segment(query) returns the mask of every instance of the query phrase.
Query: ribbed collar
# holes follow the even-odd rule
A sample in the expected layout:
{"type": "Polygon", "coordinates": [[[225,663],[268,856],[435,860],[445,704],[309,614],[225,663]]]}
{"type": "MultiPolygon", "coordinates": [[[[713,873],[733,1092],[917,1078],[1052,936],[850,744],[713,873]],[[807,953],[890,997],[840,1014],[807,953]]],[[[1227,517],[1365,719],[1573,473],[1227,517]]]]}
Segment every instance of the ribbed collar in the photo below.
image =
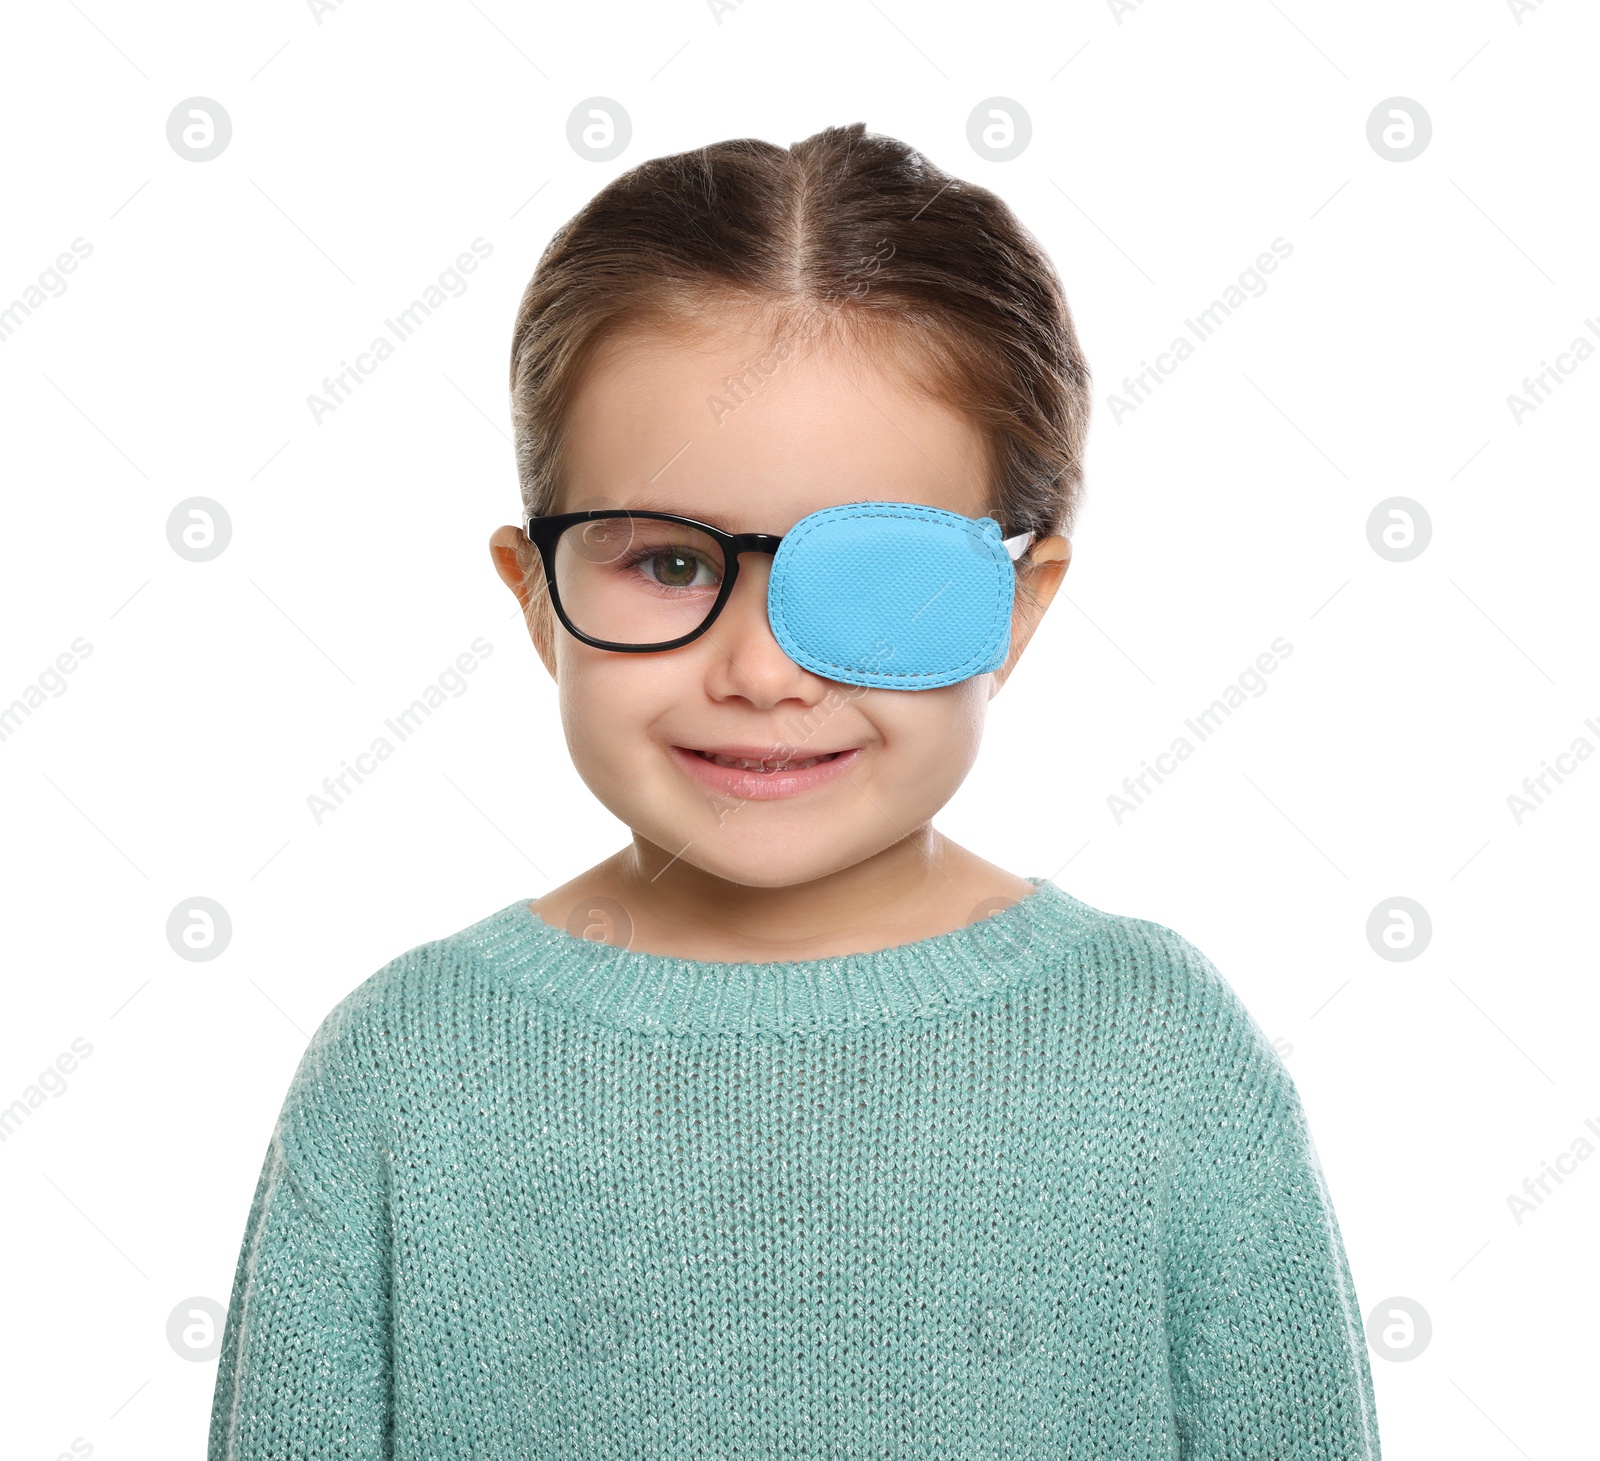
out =
{"type": "Polygon", "coordinates": [[[808,961],[714,962],[651,954],[586,940],[543,921],[522,898],[455,935],[455,940],[475,948],[496,972],[529,999],[615,1027],[666,1034],[780,1034],[803,1029],[851,1029],[875,1023],[953,1013],[1028,978],[1106,917],[1045,878],[1029,877],[1036,891],[986,918],[942,934],[889,948],[808,961]]]}

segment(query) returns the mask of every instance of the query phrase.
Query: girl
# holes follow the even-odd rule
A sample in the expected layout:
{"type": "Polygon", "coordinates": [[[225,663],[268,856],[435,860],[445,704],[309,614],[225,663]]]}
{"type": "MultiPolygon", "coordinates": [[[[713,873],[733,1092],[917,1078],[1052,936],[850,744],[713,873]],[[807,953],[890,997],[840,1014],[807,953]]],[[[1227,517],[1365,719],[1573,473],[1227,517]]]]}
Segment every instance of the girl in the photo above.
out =
{"type": "Polygon", "coordinates": [[[1292,1079],[1248,1012],[1203,954],[1164,926],[1091,908],[1046,878],[1015,876],[945,839],[930,823],[974,764],[987,703],[1014,669],[1067,570],[1090,379],[1052,265],[1003,203],[860,125],[826,130],[789,149],[744,139],[650,162],[617,179],[556,234],[524,295],[512,342],[512,398],[525,519],[490,542],[558,692],[568,746],[585,784],[634,834],[628,847],[559,888],[400,956],[341,1002],[319,1028],[284,1101],[250,1211],[223,1342],[210,1434],[210,1458],[979,1457],[1378,1459],[1379,1441],[1359,1310],[1338,1227],[1292,1079]]]}

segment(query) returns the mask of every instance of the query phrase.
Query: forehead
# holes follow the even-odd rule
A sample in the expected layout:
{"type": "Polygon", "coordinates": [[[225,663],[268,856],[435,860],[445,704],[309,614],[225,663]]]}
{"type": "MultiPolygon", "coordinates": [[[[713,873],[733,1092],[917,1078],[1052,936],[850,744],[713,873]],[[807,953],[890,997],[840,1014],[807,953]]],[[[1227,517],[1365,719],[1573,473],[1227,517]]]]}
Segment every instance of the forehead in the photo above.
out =
{"type": "Polygon", "coordinates": [[[619,336],[594,358],[580,383],[566,423],[564,487],[559,511],[615,505],[677,511],[734,531],[781,533],[806,514],[844,501],[891,500],[925,503],[976,518],[989,509],[990,467],[987,443],[975,423],[917,386],[891,359],[844,338],[732,316],[691,333],[631,332],[619,336]]]}

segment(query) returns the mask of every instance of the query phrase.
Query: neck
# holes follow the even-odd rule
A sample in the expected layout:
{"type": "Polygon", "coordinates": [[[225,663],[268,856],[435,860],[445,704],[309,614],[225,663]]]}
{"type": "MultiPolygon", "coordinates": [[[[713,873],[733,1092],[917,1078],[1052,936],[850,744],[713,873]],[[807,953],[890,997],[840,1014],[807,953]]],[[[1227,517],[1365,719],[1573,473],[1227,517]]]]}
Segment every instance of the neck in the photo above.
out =
{"type": "MultiPolygon", "coordinates": [[[[1027,897],[1032,885],[976,857],[927,825],[867,859],[807,881],[776,886],[751,885],[720,877],[637,836],[631,845],[568,886],[574,897],[612,897],[628,911],[637,949],[671,951],[690,958],[763,961],[822,958],[931,936],[962,926],[983,901],[1027,897]]],[[[564,922],[563,888],[539,901],[545,917],[564,922]]]]}

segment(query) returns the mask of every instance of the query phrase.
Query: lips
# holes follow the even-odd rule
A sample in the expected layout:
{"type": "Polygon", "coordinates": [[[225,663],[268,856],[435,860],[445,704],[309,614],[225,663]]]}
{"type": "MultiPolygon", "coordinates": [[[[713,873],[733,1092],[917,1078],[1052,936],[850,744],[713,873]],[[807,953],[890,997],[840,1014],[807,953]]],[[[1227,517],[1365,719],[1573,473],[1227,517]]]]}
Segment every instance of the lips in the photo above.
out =
{"type": "Polygon", "coordinates": [[[860,748],[815,752],[803,757],[781,750],[776,751],[770,746],[726,746],[706,748],[669,747],[673,759],[692,780],[727,797],[745,801],[782,799],[818,788],[842,777],[860,756],[860,748]]]}
{"type": "Polygon", "coordinates": [[[843,753],[839,751],[817,752],[805,757],[754,747],[720,747],[716,748],[680,748],[689,750],[714,764],[731,769],[753,771],[770,774],[780,771],[801,771],[830,760],[843,753]]]}

